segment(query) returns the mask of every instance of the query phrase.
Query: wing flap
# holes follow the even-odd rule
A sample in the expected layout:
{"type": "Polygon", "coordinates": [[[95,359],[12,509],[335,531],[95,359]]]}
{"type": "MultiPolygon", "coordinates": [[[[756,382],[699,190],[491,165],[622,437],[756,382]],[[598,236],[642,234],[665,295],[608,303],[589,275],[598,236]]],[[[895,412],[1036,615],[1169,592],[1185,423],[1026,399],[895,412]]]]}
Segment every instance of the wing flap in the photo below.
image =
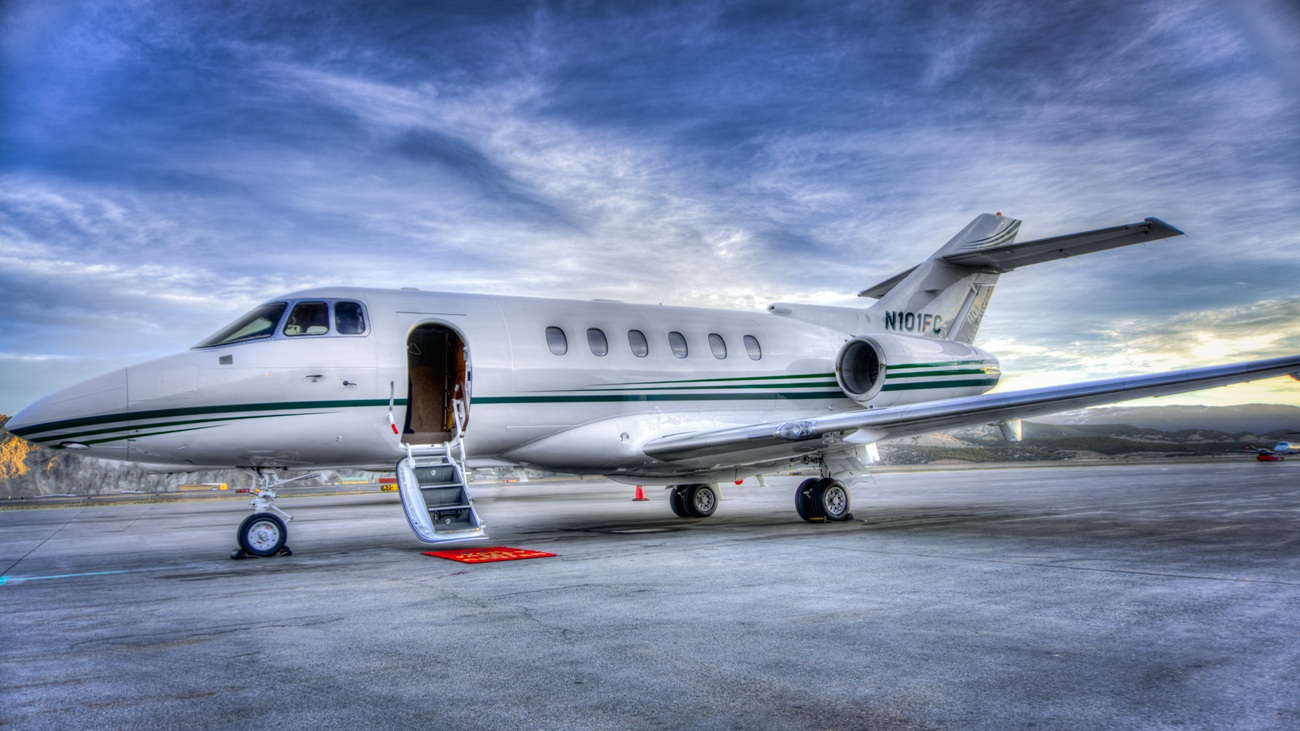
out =
{"type": "Polygon", "coordinates": [[[790,457],[836,448],[845,436],[861,430],[875,438],[892,438],[921,434],[949,428],[1038,416],[1055,412],[1152,396],[1168,395],[1295,373],[1300,367],[1300,355],[1140,376],[1110,379],[997,394],[989,394],[887,408],[863,410],[712,431],[665,436],[645,444],[644,454],[664,461],[702,460],[720,455],[748,456],[771,460],[782,454],[790,457]]]}

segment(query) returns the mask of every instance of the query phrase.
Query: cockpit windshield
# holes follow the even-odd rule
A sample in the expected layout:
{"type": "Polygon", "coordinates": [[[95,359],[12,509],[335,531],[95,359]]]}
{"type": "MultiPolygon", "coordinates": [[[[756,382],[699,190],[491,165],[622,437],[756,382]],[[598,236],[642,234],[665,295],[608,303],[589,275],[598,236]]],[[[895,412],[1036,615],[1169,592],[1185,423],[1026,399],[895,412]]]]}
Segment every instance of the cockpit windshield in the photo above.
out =
{"type": "Polygon", "coordinates": [[[224,345],[268,337],[272,336],[287,307],[287,302],[274,302],[261,305],[194,347],[203,348],[224,345]]]}

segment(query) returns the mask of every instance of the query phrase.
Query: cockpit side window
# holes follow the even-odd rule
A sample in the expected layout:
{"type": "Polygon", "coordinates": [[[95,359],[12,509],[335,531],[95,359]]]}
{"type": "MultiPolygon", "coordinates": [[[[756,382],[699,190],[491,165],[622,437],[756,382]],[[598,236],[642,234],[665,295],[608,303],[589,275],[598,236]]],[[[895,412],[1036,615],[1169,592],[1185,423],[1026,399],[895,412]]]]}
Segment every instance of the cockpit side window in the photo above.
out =
{"type": "Polygon", "coordinates": [[[299,302],[294,307],[286,323],[283,331],[286,336],[323,335],[328,332],[328,305],[324,302],[299,302]]]}
{"type": "Polygon", "coordinates": [[[351,335],[364,334],[366,330],[364,309],[360,303],[351,301],[339,301],[334,305],[335,315],[335,331],[342,335],[351,335]]]}
{"type": "Polygon", "coordinates": [[[287,307],[286,302],[273,302],[260,305],[242,317],[196,346],[200,348],[211,347],[271,337],[287,307]]]}

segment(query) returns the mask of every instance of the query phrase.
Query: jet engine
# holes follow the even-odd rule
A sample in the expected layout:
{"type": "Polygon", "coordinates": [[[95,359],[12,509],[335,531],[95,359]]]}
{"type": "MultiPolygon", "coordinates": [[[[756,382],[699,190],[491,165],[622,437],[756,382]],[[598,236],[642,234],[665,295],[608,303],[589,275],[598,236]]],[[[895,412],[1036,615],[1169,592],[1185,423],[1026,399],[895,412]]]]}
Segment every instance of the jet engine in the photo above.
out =
{"type": "Polygon", "coordinates": [[[997,384],[1000,374],[1000,367],[995,357],[974,345],[933,338],[900,335],[875,334],[852,338],[840,349],[835,362],[835,373],[839,387],[848,397],[865,406],[878,407],[983,393],[997,384]]]}

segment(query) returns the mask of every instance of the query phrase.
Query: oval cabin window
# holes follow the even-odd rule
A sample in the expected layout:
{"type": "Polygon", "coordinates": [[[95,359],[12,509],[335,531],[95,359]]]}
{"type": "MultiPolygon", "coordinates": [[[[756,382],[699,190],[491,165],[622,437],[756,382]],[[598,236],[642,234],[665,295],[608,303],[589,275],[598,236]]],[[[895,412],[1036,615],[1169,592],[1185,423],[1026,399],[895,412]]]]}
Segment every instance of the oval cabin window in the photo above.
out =
{"type": "Polygon", "coordinates": [[[556,355],[565,355],[567,352],[567,339],[563,330],[558,327],[551,326],[546,328],[545,332],[546,336],[547,344],[551,352],[556,355]]]}
{"type": "Polygon", "coordinates": [[[636,330],[630,330],[628,333],[629,346],[633,355],[640,358],[648,356],[649,348],[647,339],[643,332],[636,330]]]}
{"type": "Polygon", "coordinates": [[[721,335],[712,332],[708,337],[712,353],[714,357],[721,360],[727,358],[727,348],[724,340],[721,335]]]}
{"type": "Polygon", "coordinates": [[[608,342],[604,333],[600,329],[592,328],[587,331],[588,342],[592,353],[597,356],[605,356],[608,352],[608,342]]]}
{"type": "Polygon", "coordinates": [[[668,336],[671,350],[675,357],[685,359],[688,354],[687,342],[684,336],[679,332],[668,332],[668,336]]]}

